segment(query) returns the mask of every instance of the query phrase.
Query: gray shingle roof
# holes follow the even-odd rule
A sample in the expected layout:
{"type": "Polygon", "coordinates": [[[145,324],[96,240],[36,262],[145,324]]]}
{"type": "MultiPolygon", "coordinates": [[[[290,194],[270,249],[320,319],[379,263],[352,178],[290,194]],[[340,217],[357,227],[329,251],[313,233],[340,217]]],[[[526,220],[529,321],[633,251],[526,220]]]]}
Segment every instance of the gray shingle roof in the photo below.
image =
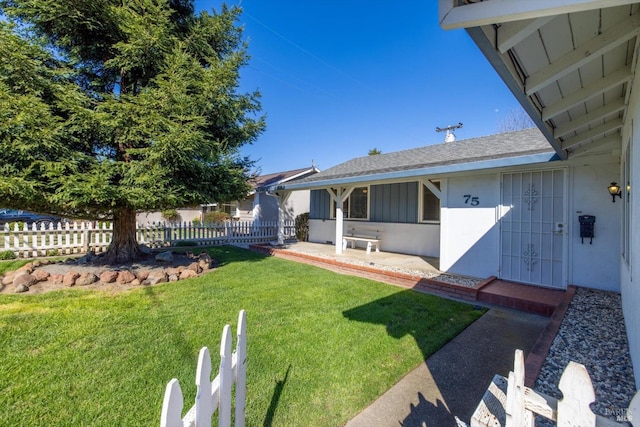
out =
{"type": "Polygon", "coordinates": [[[542,153],[550,153],[554,152],[548,141],[537,128],[461,140],[383,154],[359,157],[330,168],[312,176],[297,180],[290,181],[290,183],[309,183],[334,179],[380,174],[390,172],[407,171],[431,167],[442,166],[513,157],[542,153]]]}

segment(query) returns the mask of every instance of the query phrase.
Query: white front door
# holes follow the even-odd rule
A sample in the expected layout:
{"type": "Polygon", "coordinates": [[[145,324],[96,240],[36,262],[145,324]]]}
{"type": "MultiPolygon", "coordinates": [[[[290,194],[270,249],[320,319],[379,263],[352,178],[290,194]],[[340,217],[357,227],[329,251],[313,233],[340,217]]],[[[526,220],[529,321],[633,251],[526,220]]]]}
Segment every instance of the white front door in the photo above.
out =
{"type": "Polygon", "coordinates": [[[546,170],[537,172],[507,173],[502,175],[500,235],[501,239],[500,252],[501,256],[500,275],[502,279],[562,289],[566,289],[565,246],[566,203],[564,195],[565,191],[565,174],[563,170],[546,170]]]}

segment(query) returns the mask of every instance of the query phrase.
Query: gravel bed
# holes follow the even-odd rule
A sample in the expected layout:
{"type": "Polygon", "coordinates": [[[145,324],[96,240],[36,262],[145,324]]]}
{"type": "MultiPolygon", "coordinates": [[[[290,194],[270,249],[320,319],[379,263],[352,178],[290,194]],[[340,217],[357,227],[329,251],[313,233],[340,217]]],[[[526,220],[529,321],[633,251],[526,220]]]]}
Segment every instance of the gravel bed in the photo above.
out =
{"type": "MultiPolygon", "coordinates": [[[[560,328],[553,342],[535,385],[534,389],[553,397],[560,399],[562,395],[557,386],[563,371],[570,361],[581,363],[587,368],[595,390],[596,402],[591,405],[593,412],[615,421],[618,415],[624,415],[636,390],[622,310],[620,294],[584,288],[578,288],[561,324],[560,328]]],[[[555,426],[556,423],[537,416],[536,425],[540,427],[555,426]]]]}

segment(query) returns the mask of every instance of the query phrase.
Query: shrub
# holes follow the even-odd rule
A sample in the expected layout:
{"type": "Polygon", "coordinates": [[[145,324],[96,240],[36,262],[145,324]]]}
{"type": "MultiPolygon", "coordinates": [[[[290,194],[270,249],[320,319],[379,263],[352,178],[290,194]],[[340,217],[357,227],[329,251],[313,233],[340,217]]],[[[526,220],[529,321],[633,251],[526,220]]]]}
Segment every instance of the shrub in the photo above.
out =
{"type": "Polygon", "coordinates": [[[183,247],[198,246],[197,242],[193,241],[185,240],[181,241],[175,241],[174,244],[175,247],[183,247]]]}
{"type": "Polygon", "coordinates": [[[51,250],[47,250],[46,252],[46,256],[50,257],[51,256],[59,256],[59,250],[57,249],[53,249],[51,250]]]}
{"type": "Polygon", "coordinates": [[[193,226],[198,226],[202,225],[201,220],[198,218],[194,218],[191,222],[193,226]]]}
{"type": "Polygon", "coordinates": [[[169,209],[161,211],[161,214],[164,219],[171,222],[175,222],[180,220],[180,215],[176,209],[169,209]]]}
{"type": "Polygon", "coordinates": [[[298,241],[308,241],[309,223],[309,212],[298,215],[295,219],[295,231],[296,237],[298,241]]]}
{"type": "Polygon", "coordinates": [[[228,213],[217,211],[213,211],[215,212],[208,212],[204,214],[204,222],[205,224],[222,222],[230,219],[230,217],[228,213]]]}
{"type": "Polygon", "coordinates": [[[14,259],[16,258],[15,254],[11,251],[9,250],[4,251],[0,252],[0,260],[9,260],[14,259]]]}

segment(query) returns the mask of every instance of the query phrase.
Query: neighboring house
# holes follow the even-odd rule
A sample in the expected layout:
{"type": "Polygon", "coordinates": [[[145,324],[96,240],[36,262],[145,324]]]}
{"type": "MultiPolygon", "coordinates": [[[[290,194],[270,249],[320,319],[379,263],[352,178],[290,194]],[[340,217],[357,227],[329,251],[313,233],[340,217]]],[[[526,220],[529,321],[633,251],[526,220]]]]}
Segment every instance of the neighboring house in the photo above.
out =
{"type": "MultiPolygon", "coordinates": [[[[281,172],[258,176],[251,180],[252,189],[245,199],[235,201],[203,204],[193,208],[178,209],[179,221],[188,222],[195,220],[202,221],[203,215],[209,212],[218,211],[227,213],[231,219],[243,221],[279,221],[279,198],[268,191],[269,187],[276,186],[294,179],[304,178],[318,173],[319,169],[312,165],[311,167],[281,172]]],[[[293,220],[296,216],[309,211],[309,190],[303,190],[291,194],[283,205],[284,220],[293,220]]],[[[137,222],[141,223],[166,221],[161,212],[146,212],[137,214],[137,222]]]]}
{"type": "MultiPolygon", "coordinates": [[[[258,176],[252,180],[251,184],[253,189],[244,200],[233,202],[227,205],[231,209],[235,209],[238,215],[233,215],[241,220],[247,220],[264,222],[267,221],[278,221],[279,201],[278,197],[268,190],[272,187],[276,188],[280,185],[295,179],[299,179],[315,175],[319,172],[318,168],[312,165],[311,167],[304,168],[287,171],[268,174],[258,176]]],[[[284,217],[285,220],[292,220],[300,214],[309,212],[310,201],[310,195],[308,190],[303,190],[292,193],[283,205],[284,217]]]]}

